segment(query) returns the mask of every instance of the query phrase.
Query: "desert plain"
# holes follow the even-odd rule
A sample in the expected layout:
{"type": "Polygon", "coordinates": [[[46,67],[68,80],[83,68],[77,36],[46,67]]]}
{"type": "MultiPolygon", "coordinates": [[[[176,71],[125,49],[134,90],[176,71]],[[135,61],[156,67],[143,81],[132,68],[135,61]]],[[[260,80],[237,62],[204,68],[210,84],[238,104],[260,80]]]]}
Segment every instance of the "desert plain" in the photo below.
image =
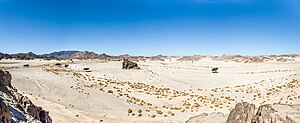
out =
{"type": "Polygon", "coordinates": [[[46,60],[40,59],[26,60],[4,59],[0,60],[0,68],[10,72],[12,76],[12,85],[16,87],[20,93],[27,96],[32,102],[48,111],[54,123],[97,123],[101,122],[108,123],[131,122],[142,123],[140,122],[154,123],[158,122],[165,123],[169,122],[180,123],[184,123],[191,117],[204,113],[221,113],[225,117],[216,117],[209,122],[216,120],[225,122],[228,115],[234,108],[237,103],[245,101],[256,105],[271,104],[300,104],[300,57],[285,57],[286,61],[273,60],[269,60],[262,62],[238,62],[230,60],[220,59],[217,60],[211,57],[204,57],[198,60],[179,60],[183,57],[165,57],[164,60],[153,60],[149,59],[136,61],[140,69],[122,69],[122,61],[114,61],[97,59],[73,60],[46,60]],[[213,73],[212,68],[218,68],[217,73],[213,73]]]}

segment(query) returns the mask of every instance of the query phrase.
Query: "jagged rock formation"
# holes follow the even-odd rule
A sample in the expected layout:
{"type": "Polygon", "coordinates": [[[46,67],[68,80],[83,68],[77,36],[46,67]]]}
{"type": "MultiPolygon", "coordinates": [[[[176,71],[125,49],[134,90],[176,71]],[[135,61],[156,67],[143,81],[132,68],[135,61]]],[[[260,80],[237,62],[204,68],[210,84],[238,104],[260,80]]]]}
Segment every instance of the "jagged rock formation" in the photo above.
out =
{"type": "Polygon", "coordinates": [[[255,105],[245,102],[241,102],[243,103],[237,103],[234,110],[231,111],[227,119],[226,123],[251,123],[252,117],[254,116],[255,110],[255,105]]]}
{"type": "Polygon", "coordinates": [[[9,72],[0,70],[0,113],[1,119],[0,123],[4,123],[25,122],[37,122],[48,123],[52,123],[52,120],[48,112],[42,109],[42,108],[35,105],[25,96],[24,96],[17,91],[11,84],[11,76],[9,72]]]}
{"type": "Polygon", "coordinates": [[[300,121],[300,106],[299,104],[293,105],[275,104],[271,105],[271,104],[262,105],[257,109],[256,109],[254,104],[252,104],[245,102],[241,102],[236,104],[235,109],[231,111],[226,120],[226,115],[221,113],[209,113],[211,114],[203,113],[201,114],[190,118],[185,122],[188,123],[238,123],[299,123],[300,121]]]}
{"type": "Polygon", "coordinates": [[[126,58],[124,58],[122,64],[122,69],[140,69],[140,67],[138,67],[137,63],[133,62],[126,58]]]}
{"type": "Polygon", "coordinates": [[[252,119],[252,123],[296,123],[296,122],[293,118],[288,115],[280,114],[271,106],[273,105],[268,104],[266,105],[264,105],[260,106],[256,114],[252,119]]]}
{"type": "Polygon", "coordinates": [[[4,103],[2,99],[0,99],[0,115],[1,119],[0,123],[15,123],[15,122],[12,118],[12,116],[10,112],[9,111],[9,107],[4,103]]]}
{"type": "Polygon", "coordinates": [[[293,118],[282,111],[280,112],[274,108],[273,109],[273,105],[268,104],[260,106],[258,109],[257,113],[254,115],[255,110],[255,106],[252,104],[246,102],[242,102],[237,104],[234,110],[231,111],[230,114],[227,119],[226,123],[296,123],[296,122],[293,118]]]}

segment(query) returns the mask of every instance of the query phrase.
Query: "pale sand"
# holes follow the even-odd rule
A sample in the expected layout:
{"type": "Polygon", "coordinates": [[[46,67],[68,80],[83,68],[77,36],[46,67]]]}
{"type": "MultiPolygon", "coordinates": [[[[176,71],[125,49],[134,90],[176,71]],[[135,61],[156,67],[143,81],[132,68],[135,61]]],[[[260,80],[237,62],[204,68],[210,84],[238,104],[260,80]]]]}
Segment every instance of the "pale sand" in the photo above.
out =
{"type": "MultiPolygon", "coordinates": [[[[137,64],[143,69],[139,70],[121,70],[121,62],[110,61],[106,62],[95,60],[76,61],[72,63],[69,61],[54,61],[32,60],[28,61],[12,60],[0,60],[0,67],[9,67],[8,71],[12,74],[13,78],[12,83],[21,93],[24,92],[36,104],[49,111],[54,123],[66,122],[74,122],[78,123],[87,122],[146,122],[184,122],[191,117],[202,113],[221,112],[228,115],[230,109],[235,106],[236,102],[247,101],[256,105],[269,103],[300,104],[300,87],[297,86],[292,88],[287,84],[295,79],[300,80],[300,58],[290,62],[242,63],[215,61],[209,59],[205,59],[198,61],[187,61],[181,62],[174,59],[162,61],[141,61],[137,64]],[[135,82],[139,82],[148,85],[163,89],[171,89],[162,93],[162,91],[148,90],[129,87],[135,82]],[[57,67],[52,65],[59,62],[69,64],[69,68],[57,67]],[[211,67],[219,67],[219,73],[211,73],[211,67]],[[128,116],[127,109],[132,109],[135,116],[128,116]],[[86,67],[90,68],[92,72],[84,72],[82,69],[86,67]],[[22,64],[30,64],[30,68],[24,68],[22,64]],[[138,117],[138,109],[142,110],[142,116],[138,117]],[[174,97],[173,90],[180,93],[174,97]],[[162,115],[158,114],[156,110],[163,111],[162,115]],[[132,97],[135,97],[136,104],[134,104],[132,97]],[[75,77],[73,73],[81,74],[75,77]],[[176,107],[180,110],[170,110],[176,107]],[[155,113],[155,118],[148,117],[153,115],[155,113]],[[49,66],[42,66],[46,64],[52,64],[49,66]],[[120,82],[118,84],[112,82],[112,81],[120,82]],[[170,116],[172,112],[176,116],[170,116]],[[107,91],[112,90],[113,94],[107,91]],[[123,95],[128,93],[128,97],[123,95]],[[146,104],[151,102],[151,106],[146,104]],[[281,89],[276,87],[278,84],[281,89]],[[124,94],[121,96],[117,93],[124,94]],[[128,103],[131,99],[132,103],[128,103]],[[169,115],[167,111],[171,111],[169,115]],[[150,109],[150,112],[145,111],[150,109]],[[143,103],[143,105],[137,104],[143,103]]],[[[297,85],[295,80],[291,85],[297,85]]],[[[142,84],[136,84],[137,87],[142,84]]]]}

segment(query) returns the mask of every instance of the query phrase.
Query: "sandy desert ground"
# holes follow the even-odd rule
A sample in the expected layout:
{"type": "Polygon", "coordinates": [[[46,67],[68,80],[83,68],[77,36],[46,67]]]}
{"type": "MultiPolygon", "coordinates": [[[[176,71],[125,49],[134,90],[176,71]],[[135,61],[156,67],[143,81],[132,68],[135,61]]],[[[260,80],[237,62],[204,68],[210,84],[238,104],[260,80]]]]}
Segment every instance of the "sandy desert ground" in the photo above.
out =
{"type": "Polygon", "coordinates": [[[285,104],[300,104],[300,88],[299,84],[300,76],[300,58],[294,58],[294,61],[280,62],[272,61],[261,63],[242,63],[218,61],[207,58],[197,61],[178,61],[177,58],[171,58],[164,61],[141,61],[137,62],[141,70],[123,70],[121,61],[114,61],[92,60],[57,61],[53,60],[47,61],[37,59],[35,60],[0,60],[0,67],[9,71],[13,75],[12,84],[22,93],[30,98],[36,105],[40,106],[49,111],[54,123],[90,123],[103,122],[107,123],[122,122],[184,122],[193,116],[203,113],[220,112],[226,115],[232,110],[237,102],[246,101],[257,105],[278,103],[285,104]],[[211,67],[219,67],[218,73],[211,73],[211,67]],[[23,67],[24,64],[29,64],[29,67],[23,67]],[[91,68],[84,72],[83,68],[91,68]],[[54,65],[59,62],[62,65],[54,65]]]}

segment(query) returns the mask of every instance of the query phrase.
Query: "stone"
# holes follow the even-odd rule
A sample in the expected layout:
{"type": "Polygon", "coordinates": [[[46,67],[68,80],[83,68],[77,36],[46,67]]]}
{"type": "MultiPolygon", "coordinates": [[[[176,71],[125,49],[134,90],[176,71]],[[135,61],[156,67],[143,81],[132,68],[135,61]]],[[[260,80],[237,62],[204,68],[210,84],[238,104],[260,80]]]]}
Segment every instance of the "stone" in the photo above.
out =
{"type": "Polygon", "coordinates": [[[122,69],[140,69],[140,67],[138,67],[137,63],[134,62],[129,60],[130,59],[124,58],[122,64],[122,69]]]}
{"type": "Polygon", "coordinates": [[[253,118],[251,123],[296,123],[296,121],[291,117],[287,115],[282,114],[276,111],[272,106],[273,105],[267,104],[265,105],[263,105],[259,107],[257,112],[256,114],[253,118]]]}
{"type": "Polygon", "coordinates": [[[252,119],[255,113],[255,105],[253,104],[251,104],[247,102],[239,102],[241,103],[237,103],[234,110],[231,111],[226,121],[226,123],[251,123],[251,119],[252,119]]]}
{"type": "Polygon", "coordinates": [[[4,103],[2,99],[0,99],[0,114],[1,120],[0,118],[0,123],[16,123],[12,120],[12,116],[7,105],[4,103]]]}

